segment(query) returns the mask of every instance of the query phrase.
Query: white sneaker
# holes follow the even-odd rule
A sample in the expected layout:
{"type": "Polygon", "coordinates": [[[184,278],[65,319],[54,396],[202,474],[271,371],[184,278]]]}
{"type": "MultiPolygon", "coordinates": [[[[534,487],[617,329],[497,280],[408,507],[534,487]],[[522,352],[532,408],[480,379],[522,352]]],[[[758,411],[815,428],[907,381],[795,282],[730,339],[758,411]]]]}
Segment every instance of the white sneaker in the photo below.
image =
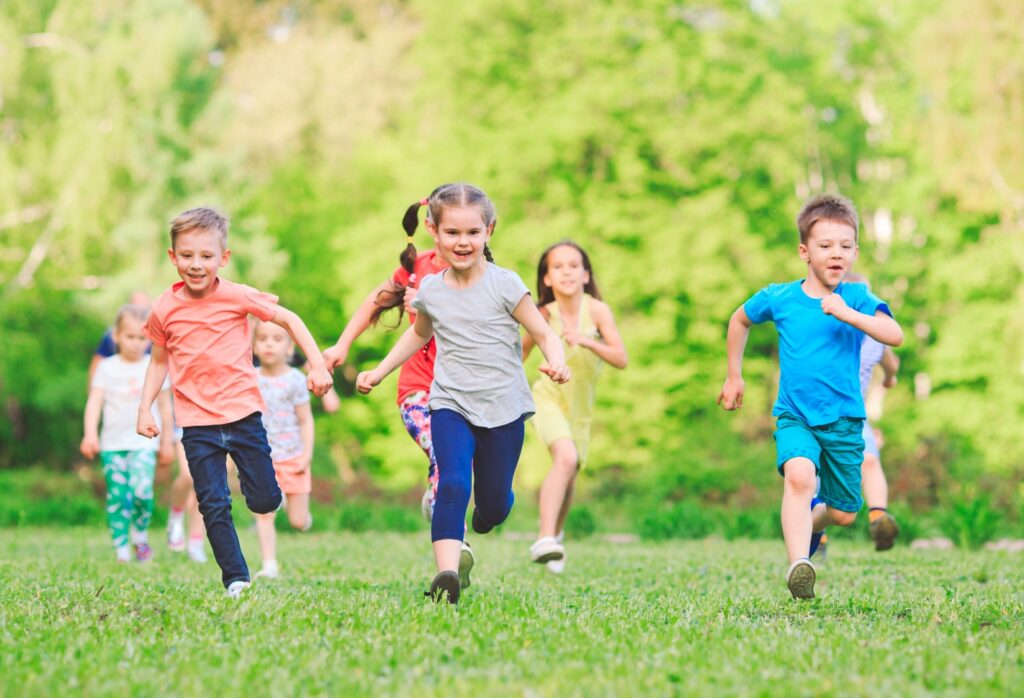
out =
{"type": "Polygon", "coordinates": [[[816,577],[816,571],[812,562],[806,558],[801,558],[791,564],[787,573],[787,585],[794,599],[815,599],[814,588],[816,577]]]}
{"type": "Polygon", "coordinates": [[[196,563],[206,563],[208,560],[205,550],[205,542],[202,540],[196,541],[190,540],[187,545],[187,553],[190,560],[196,563]]]}
{"type": "Polygon", "coordinates": [[[564,571],[567,558],[567,554],[563,549],[563,556],[561,559],[548,561],[545,566],[548,572],[558,575],[562,574],[564,571]]]}
{"type": "Polygon", "coordinates": [[[131,546],[126,545],[115,548],[115,553],[117,562],[124,563],[130,562],[132,555],[131,546]]]}
{"type": "Polygon", "coordinates": [[[558,532],[555,537],[556,542],[560,544],[564,543],[565,533],[564,529],[563,531],[558,532]]]}
{"type": "Polygon", "coordinates": [[[269,560],[264,562],[261,570],[255,574],[256,578],[276,579],[279,575],[279,568],[276,560],[269,560]]]}
{"type": "Polygon", "coordinates": [[[553,537],[548,536],[540,538],[531,545],[530,552],[532,561],[538,563],[547,563],[551,561],[559,560],[563,559],[565,554],[564,547],[553,537]]]}
{"type": "Polygon", "coordinates": [[[431,522],[434,505],[434,494],[432,486],[429,484],[421,499],[421,514],[427,522],[431,522]]]}
{"type": "Polygon", "coordinates": [[[176,516],[173,513],[169,518],[167,530],[167,538],[168,548],[174,552],[183,552],[186,548],[186,539],[183,516],[180,515],[176,516]]]}
{"type": "Polygon", "coordinates": [[[236,580],[229,585],[226,592],[228,597],[233,598],[237,598],[241,596],[242,592],[250,587],[250,582],[240,580],[236,580]]]}

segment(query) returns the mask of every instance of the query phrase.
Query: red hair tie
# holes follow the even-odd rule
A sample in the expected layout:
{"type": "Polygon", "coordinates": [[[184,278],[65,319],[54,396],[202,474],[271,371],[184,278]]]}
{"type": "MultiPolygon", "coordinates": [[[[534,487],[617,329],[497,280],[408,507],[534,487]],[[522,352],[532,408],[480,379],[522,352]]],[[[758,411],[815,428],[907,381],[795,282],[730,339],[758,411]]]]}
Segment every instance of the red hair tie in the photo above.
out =
{"type": "Polygon", "coordinates": [[[424,198],[419,201],[419,205],[422,206],[428,205],[429,201],[429,198],[424,198]]]}

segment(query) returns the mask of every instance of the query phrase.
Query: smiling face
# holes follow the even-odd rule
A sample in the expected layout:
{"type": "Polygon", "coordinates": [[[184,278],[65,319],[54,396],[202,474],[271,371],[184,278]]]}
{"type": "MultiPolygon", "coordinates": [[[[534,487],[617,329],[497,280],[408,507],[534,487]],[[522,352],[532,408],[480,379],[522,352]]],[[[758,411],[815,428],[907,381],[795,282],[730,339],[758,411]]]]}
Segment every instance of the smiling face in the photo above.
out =
{"type": "Polygon", "coordinates": [[[276,368],[286,364],[294,349],[293,341],[284,328],[272,322],[260,322],[256,327],[253,344],[255,354],[259,360],[261,367],[269,369],[276,368]]]}
{"type": "Polygon", "coordinates": [[[826,219],[819,219],[813,226],[809,232],[806,243],[801,243],[799,247],[800,256],[808,265],[808,280],[830,292],[836,288],[852,267],[859,250],[856,238],[856,231],[847,223],[826,219]]]}
{"type": "Polygon", "coordinates": [[[493,229],[493,223],[489,226],[485,223],[480,210],[475,207],[455,207],[451,206],[443,209],[440,222],[427,221],[427,226],[443,259],[456,272],[466,272],[477,266],[483,267],[486,263],[483,253],[484,246],[491,236],[493,229]]]}
{"type": "Polygon", "coordinates": [[[226,264],[230,257],[230,250],[224,248],[221,241],[221,236],[217,231],[210,229],[194,229],[178,234],[173,247],[168,250],[169,257],[176,267],[180,278],[185,282],[184,291],[187,296],[194,298],[204,298],[216,289],[218,270],[226,264]]]}
{"type": "Polygon", "coordinates": [[[144,320],[128,315],[124,315],[120,319],[113,333],[113,338],[117,346],[117,352],[126,362],[136,362],[142,358],[150,341],[143,331],[144,320]]]}
{"type": "Polygon", "coordinates": [[[551,288],[557,297],[573,297],[583,292],[585,286],[590,280],[590,274],[585,267],[583,256],[579,250],[569,245],[559,245],[548,252],[547,257],[547,271],[543,278],[544,285],[551,288]]]}

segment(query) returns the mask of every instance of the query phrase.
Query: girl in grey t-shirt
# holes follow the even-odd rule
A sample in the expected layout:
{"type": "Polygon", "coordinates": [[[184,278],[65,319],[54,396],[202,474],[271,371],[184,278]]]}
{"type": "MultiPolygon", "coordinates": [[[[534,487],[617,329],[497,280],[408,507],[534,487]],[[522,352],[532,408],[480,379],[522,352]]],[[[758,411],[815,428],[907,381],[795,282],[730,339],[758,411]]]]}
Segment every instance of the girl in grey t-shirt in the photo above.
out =
{"type": "Polygon", "coordinates": [[[461,588],[468,585],[468,569],[459,565],[471,487],[477,503],[472,516],[473,531],[483,534],[504,521],[513,505],[512,481],[523,444],[525,420],[534,413],[533,400],[521,363],[522,349],[518,326],[523,325],[542,351],[546,361],[539,369],[559,384],[570,379],[562,344],[530,298],[528,289],[516,273],[494,265],[487,245],[497,221],[493,204],[482,190],[467,184],[450,184],[437,188],[426,201],[429,208],[427,227],[449,268],[422,280],[412,307],[417,311],[416,320],[376,368],[359,374],[355,387],[365,394],[434,337],[438,348],[429,404],[439,480],[432,524],[432,540],[438,572],[428,593],[434,600],[457,603],[461,588]]]}

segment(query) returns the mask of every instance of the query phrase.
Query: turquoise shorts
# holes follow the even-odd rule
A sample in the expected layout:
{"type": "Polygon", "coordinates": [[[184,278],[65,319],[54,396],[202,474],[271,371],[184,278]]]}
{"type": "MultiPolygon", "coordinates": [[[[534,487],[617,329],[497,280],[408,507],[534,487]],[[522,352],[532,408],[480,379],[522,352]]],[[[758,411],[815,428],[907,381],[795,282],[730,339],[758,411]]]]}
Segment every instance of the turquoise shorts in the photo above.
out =
{"type": "Polygon", "coordinates": [[[820,480],[819,498],[832,507],[841,511],[853,513],[859,511],[863,504],[861,493],[861,468],[865,447],[863,433],[865,420],[858,418],[841,418],[835,422],[817,427],[810,427],[801,420],[790,414],[778,415],[774,437],[777,449],[777,467],[780,475],[784,475],[784,464],[794,457],[804,457],[813,462],[820,480]]]}

